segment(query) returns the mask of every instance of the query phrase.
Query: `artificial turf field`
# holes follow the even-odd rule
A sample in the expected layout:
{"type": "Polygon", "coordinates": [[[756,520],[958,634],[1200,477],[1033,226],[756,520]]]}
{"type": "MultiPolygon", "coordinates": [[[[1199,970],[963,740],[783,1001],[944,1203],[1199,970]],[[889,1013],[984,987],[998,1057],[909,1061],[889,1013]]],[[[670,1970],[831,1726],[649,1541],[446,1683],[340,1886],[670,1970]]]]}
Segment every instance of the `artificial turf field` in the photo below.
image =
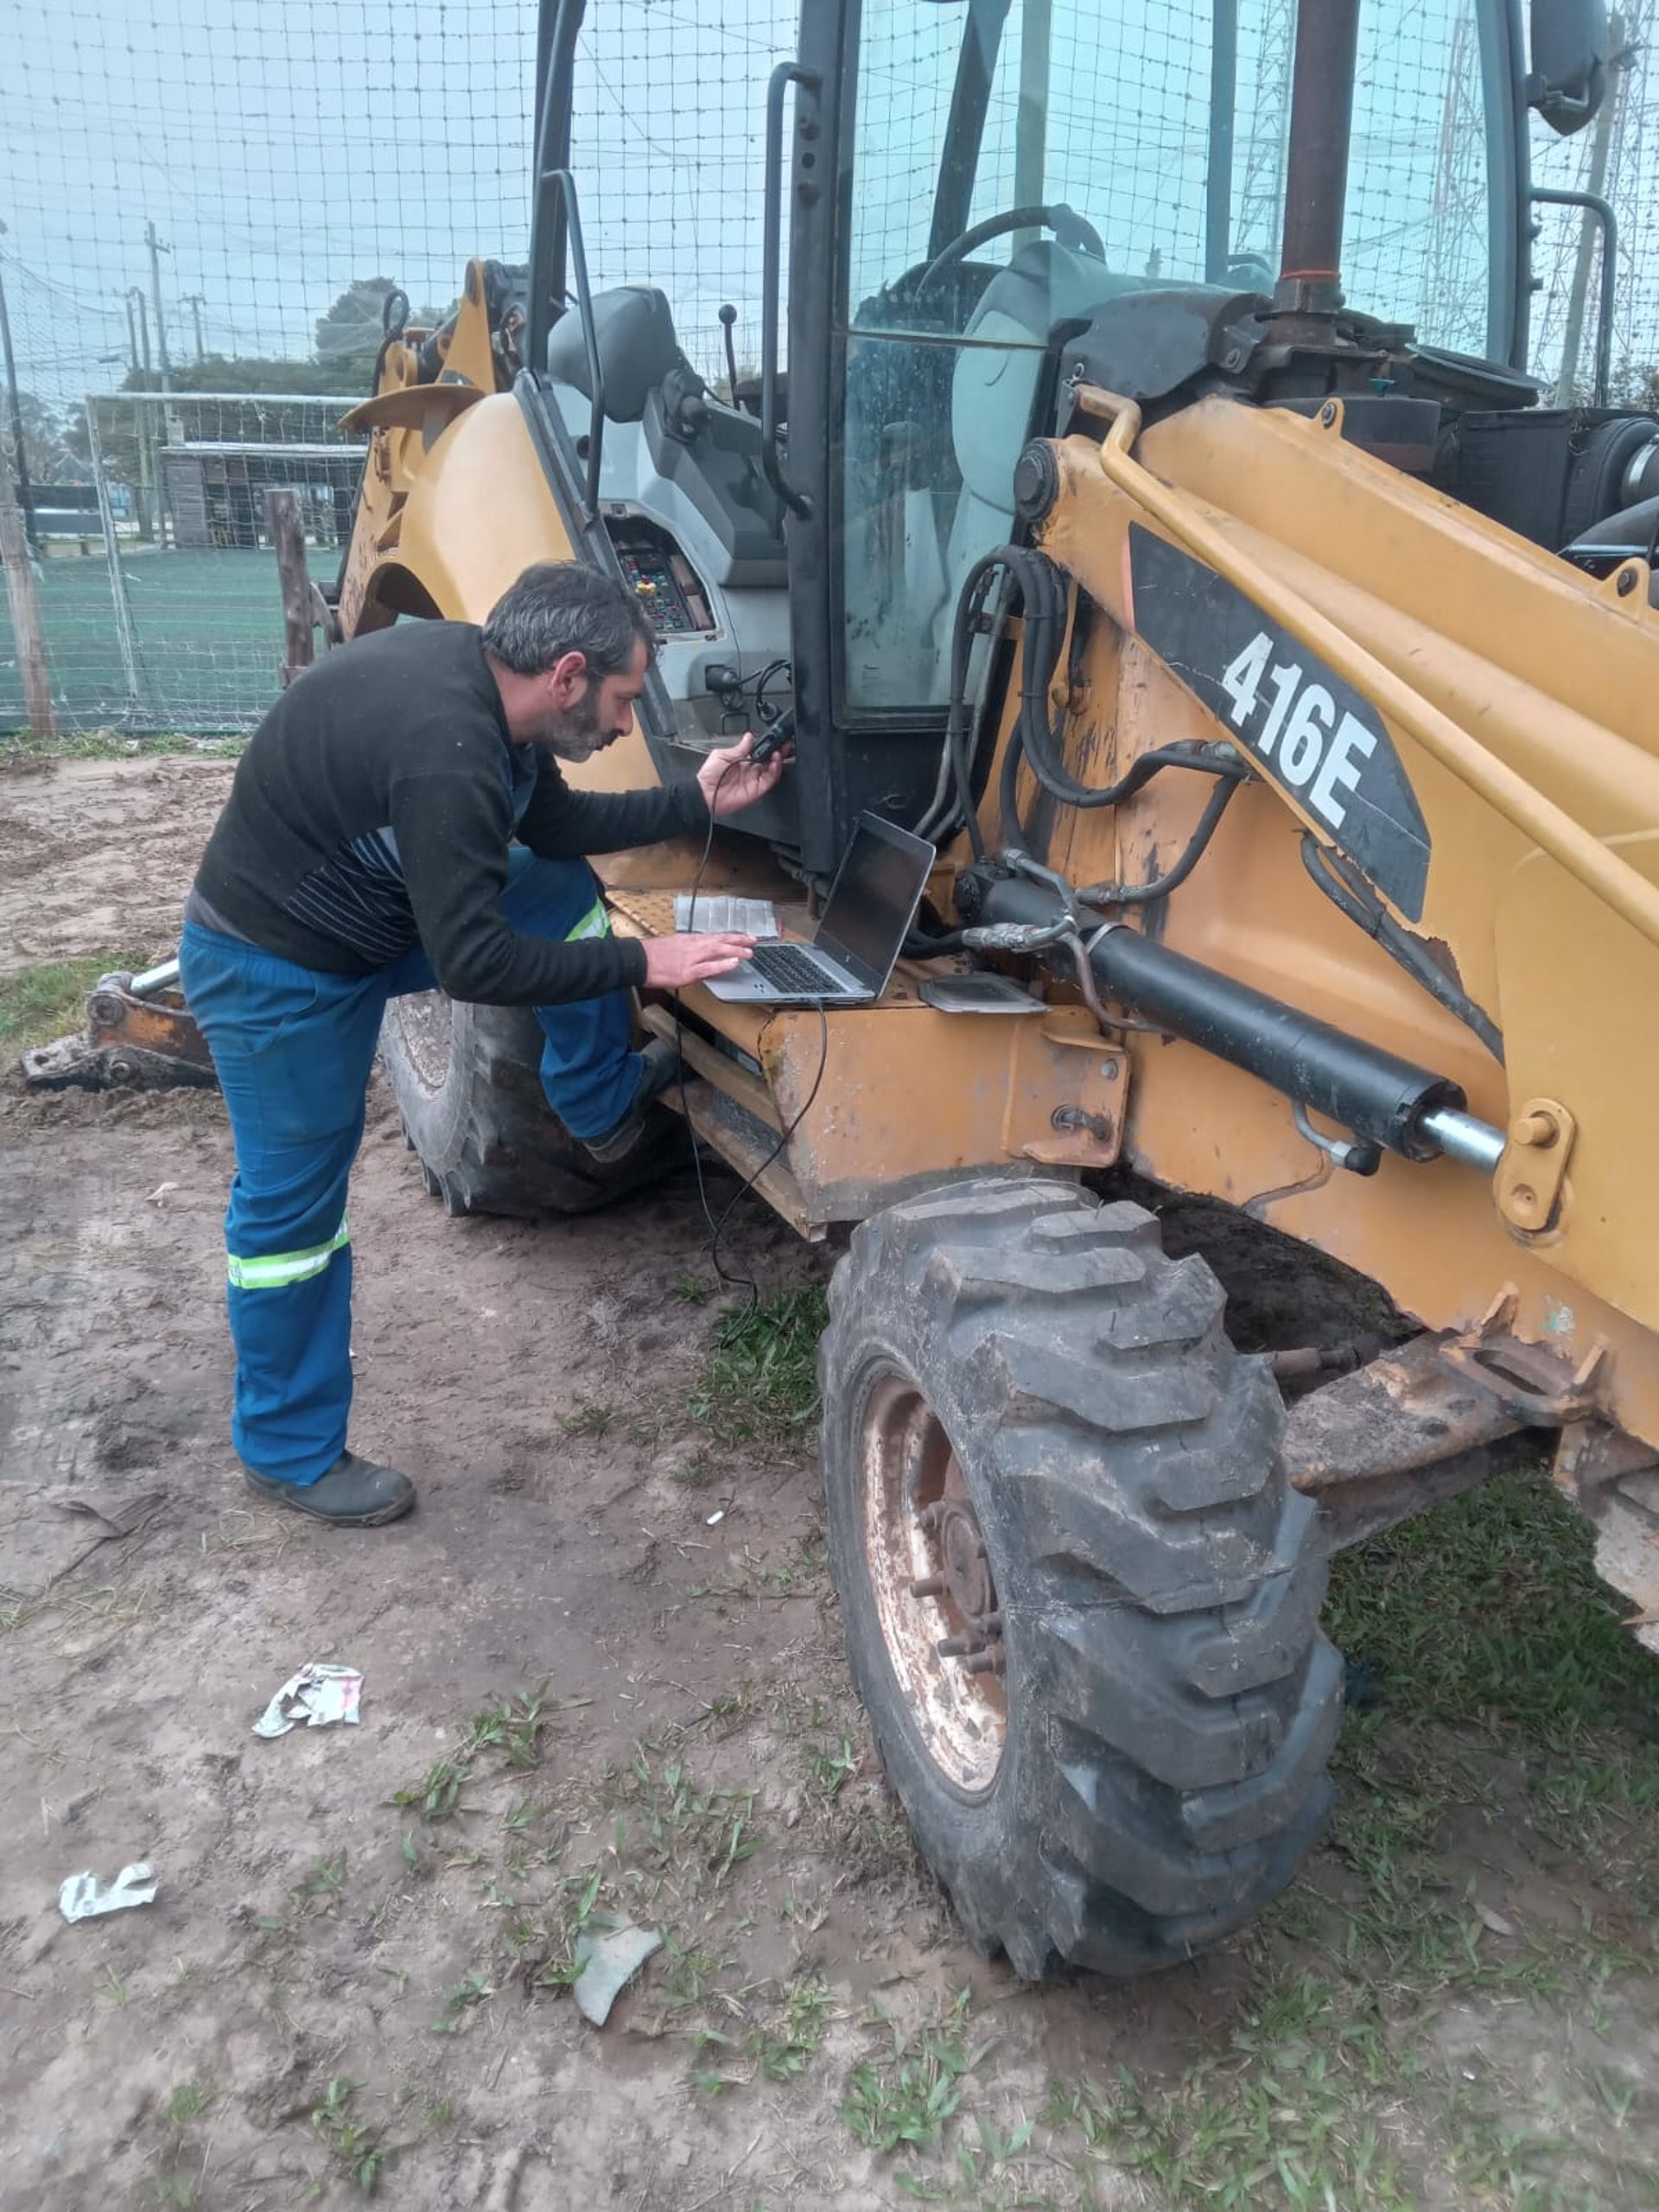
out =
{"type": "MultiPolygon", "coordinates": [[[[256,719],[275,696],[283,645],[281,601],[275,557],[270,549],[178,552],[123,548],[121,555],[134,635],[138,697],[134,700],[122,664],[108,566],[99,540],[86,558],[55,550],[36,572],[53,694],[62,728],[210,732],[242,728],[256,719]]],[[[23,726],[23,694],[8,604],[0,593],[0,733],[23,726]]],[[[325,550],[318,558],[326,566],[338,556],[325,550]]]]}

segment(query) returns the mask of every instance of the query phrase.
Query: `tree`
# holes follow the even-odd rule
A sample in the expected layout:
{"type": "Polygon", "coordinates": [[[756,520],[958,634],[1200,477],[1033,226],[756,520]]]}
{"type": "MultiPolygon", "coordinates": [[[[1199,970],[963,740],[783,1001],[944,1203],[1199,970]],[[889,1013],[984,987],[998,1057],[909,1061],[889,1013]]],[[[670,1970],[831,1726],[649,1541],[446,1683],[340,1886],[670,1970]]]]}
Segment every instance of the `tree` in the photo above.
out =
{"type": "MultiPolygon", "coordinates": [[[[24,458],[29,478],[34,484],[89,480],[90,473],[82,456],[70,441],[70,417],[68,412],[53,406],[29,391],[19,393],[19,410],[22,419],[24,458]]],[[[8,451],[13,448],[9,407],[3,418],[8,451]]]]}
{"type": "MultiPolygon", "coordinates": [[[[388,294],[399,288],[384,277],[355,280],[315,324],[315,361],[330,380],[327,387],[336,391],[359,389],[366,393],[372,378],[384,332],[384,308],[388,294]]],[[[444,313],[429,306],[411,310],[407,320],[411,329],[432,329],[444,319],[444,313]]]]}
{"type": "Polygon", "coordinates": [[[383,309],[387,295],[396,289],[391,279],[379,276],[353,281],[315,324],[315,360],[350,389],[368,387],[383,336],[383,309]]]}
{"type": "Polygon", "coordinates": [[[1627,361],[1613,378],[1610,397],[1614,406],[1659,413],[1659,364],[1639,365],[1627,361]]]}

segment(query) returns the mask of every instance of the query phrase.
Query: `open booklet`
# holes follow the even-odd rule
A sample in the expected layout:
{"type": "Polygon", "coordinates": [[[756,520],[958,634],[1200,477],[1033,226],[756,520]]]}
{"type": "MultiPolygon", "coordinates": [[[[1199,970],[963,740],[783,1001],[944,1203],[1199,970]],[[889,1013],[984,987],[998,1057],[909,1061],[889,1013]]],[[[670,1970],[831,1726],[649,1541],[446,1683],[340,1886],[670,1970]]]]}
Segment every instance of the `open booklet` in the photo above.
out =
{"type": "Polygon", "coordinates": [[[779,931],[775,911],[772,901],[699,892],[696,896],[694,918],[692,894],[678,893],[675,899],[675,925],[677,931],[719,932],[738,931],[760,938],[778,938],[779,931]]]}

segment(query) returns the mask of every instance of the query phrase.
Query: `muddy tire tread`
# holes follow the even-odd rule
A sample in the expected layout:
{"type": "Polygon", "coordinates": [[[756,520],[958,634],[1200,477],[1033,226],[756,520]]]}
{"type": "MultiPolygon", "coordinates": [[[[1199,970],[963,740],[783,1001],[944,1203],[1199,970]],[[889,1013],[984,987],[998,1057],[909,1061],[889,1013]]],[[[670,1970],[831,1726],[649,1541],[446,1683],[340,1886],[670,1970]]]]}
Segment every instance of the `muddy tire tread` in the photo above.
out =
{"type": "Polygon", "coordinates": [[[601,1166],[567,1130],[547,1103],[538,1075],[543,1035],[530,1008],[450,1003],[450,1057],[447,1077],[435,1090],[424,1084],[403,1028],[402,1001],[394,1001],[388,1008],[380,1043],[385,1067],[398,1107],[404,1136],[420,1158],[423,1183],[452,1215],[476,1213],[524,1218],[576,1215],[595,1209],[661,1173],[673,1154],[672,1118],[661,1112],[650,1116],[639,1143],[622,1161],[601,1166]]]}
{"type": "Polygon", "coordinates": [[[1034,1975],[1060,1961],[1124,1976],[1189,1956],[1240,1927],[1287,1881],[1316,1838],[1331,1800],[1325,1767],[1342,1711],[1342,1665],[1318,1629],[1327,1562],[1314,1509],[1287,1485],[1281,1461],[1283,1406],[1267,1362],[1237,1355],[1224,1333],[1221,1290],[1201,1258],[1166,1259],[1154,1216],[1130,1204],[1102,1205],[1072,1184],[959,1184],[895,1207],[859,1228],[835,1281],[820,1362],[831,1542],[848,1619],[849,1657],[893,1784],[971,1936],[1034,1975]],[[882,1359],[922,1385],[957,1446],[991,1554],[1006,1622],[1011,1722],[1002,1770],[985,1800],[969,1803],[931,1766],[905,1714],[873,1615],[861,1602],[856,1484],[858,1408],[882,1359]]]}

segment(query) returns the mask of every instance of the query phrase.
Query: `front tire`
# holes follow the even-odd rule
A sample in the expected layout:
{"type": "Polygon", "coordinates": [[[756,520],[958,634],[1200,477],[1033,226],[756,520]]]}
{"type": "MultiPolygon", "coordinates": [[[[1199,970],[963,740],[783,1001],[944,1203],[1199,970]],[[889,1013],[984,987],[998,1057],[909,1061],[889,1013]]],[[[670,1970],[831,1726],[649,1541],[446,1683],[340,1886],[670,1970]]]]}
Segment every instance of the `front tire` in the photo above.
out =
{"type": "Polygon", "coordinates": [[[547,1103],[538,1073],[543,1036],[531,1008],[460,1003],[436,991],[391,1000],[380,1034],[383,1059],[409,1144],[419,1154],[426,1190],[442,1198],[447,1211],[531,1217],[589,1211],[664,1172],[678,1157],[674,1118],[661,1108],[648,1112],[639,1139],[623,1159],[601,1165],[562,1123],[547,1103]]]}
{"type": "Polygon", "coordinates": [[[1341,1718],[1342,1665],[1317,1626],[1327,1568],[1313,1506],[1288,1486],[1279,1457],[1283,1408],[1268,1363],[1236,1355],[1222,1328],[1223,1293],[1202,1259],[1166,1259],[1154,1217],[1132,1204],[1103,1205],[1070,1184],[969,1182],[940,1188],[864,1223],[836,1273],[820,1357],[827,1518],[853,1673],[893,1784],[971,1941],[1036,1979],[1058,1961],[1124,1978],[1188,1958],[1238,1929],[1289,1881],[1318,1835],[1331,1799],[1325,1764],[1341,1718]]]}

